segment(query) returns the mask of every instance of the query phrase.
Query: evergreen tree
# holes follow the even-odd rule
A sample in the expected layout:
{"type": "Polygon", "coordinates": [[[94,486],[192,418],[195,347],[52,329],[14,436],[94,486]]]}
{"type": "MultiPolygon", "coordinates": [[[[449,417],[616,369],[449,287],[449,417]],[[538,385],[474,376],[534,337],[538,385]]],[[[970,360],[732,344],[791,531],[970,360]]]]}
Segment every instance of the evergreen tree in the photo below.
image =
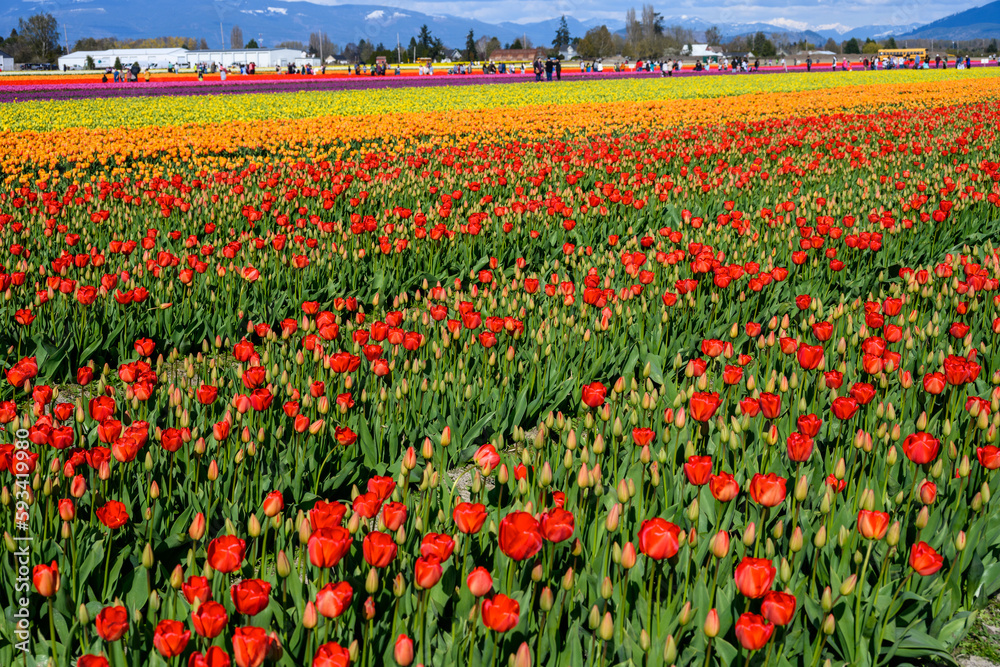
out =
{"type": "Polygon", "coordinates": [[[465,51],[466,59],[472,62],[476,57],[476,41],[473,30],[471,28],[466,39],[465,51]]]}
{"type": "Polygon", "coordinates": [[[557,51],[565,50],[569,45],[571,41],[571,38],[567,22],[565,15],[563,15],[560,20],[559,26],[556,32],[555,37],[552,42],[553,48],[557,51]]]}
{"type": "Polygon", "coordinates": [[[843,44],[843,53],[848,54],[861,54],[861,46],[856,38],[852,38],[843,44]]]}

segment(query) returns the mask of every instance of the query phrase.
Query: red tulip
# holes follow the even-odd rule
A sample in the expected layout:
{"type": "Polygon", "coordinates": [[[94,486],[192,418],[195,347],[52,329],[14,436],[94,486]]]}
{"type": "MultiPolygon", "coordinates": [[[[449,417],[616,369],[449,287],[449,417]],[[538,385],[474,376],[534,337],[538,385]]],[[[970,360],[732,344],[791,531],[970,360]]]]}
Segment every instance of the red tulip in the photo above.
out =
{"type": "Polygon", "coordinates": [[[347,509],[342,503],[336,501],[330,502],[318,500],[308,514],[311,530],[316,531],[322,528],[331,528],[340,526],[347,509]]]}
{"type": "Polygon", "coordinates": [[[904,440],[902,447],[904,454],[913,462],[919,465],[931,463],[937,456],[940,450],[940,441],[929,434],[925,432],[918,432],[907,436],[904,440]]]}
{"type": "Polygon", "coordinates": [[[804,344],[798,347],[797,353],[797,357],[801,367],[806,370],[812,370],[817,368],[823,359],[824,353],[822,346],[814,346],[804,344]]]}
{"type": "Polygon", "coordinates": [[[128,629],[129,625],[128,618],[128,612],[124,606],[104,607],[97,615],[95,624],[98,635],[105,641],[112,642],[119,640],[125,633],[128,629]]]}
{"type": "Polygon", "coordinates": [[[709,482],[709,488],[711,493],[715,499],[721,502],[729,502],[738,495],[740,488],[734,477],[730,474],[724,471],[720,471],[719,475],[710,475],[709,482]]]}
{"type": "Polygon", "coordinates": [[[365,560],[370,566],[378,568],[385,568],[392,562],[396,555],[397,551],[397,547],[392,537],[385,533],[378,531],[374,531],[365,536],[363,543],[363,555],[365,560]]]}
{"type": "Polygon", "coordinates": [[[36,590],[44,597],[52,597],[57,593],[60,587],[60,575],[56,561],[53,560],[50,565],[39,564],[34,566],[33,571],[33,584],[36,590]]]}
{"type": "Polygon", "coordinates": [[[454,539],[449,535],[434,533],[429,533],[424,535],[421,541],[420,552],[422,556],[437,556],[441,561],[445,561],[452,556],[455,545],[454,539]]]}
{"type": "Polygon", "coordinates": [[[850,419],[855,415],[859,408],[858,401],[851,397],[837,397],[833,402],[831,408],[835,416],[841,420],[846,420],[850,419]]]}
{"type": "Polygon", "coordinates": [[[771,560],[746,557],[735,567],[734,576],[738,588],[743,595],[752,599],[761,598],[771,589],[776,573],[776,569],[771,560]]]}
{"type": "Polygon", "coordinates": [[[542,515],[541,520],[541,533],[544,538],[550,542],[557,543],[570,538],[574,531],[574,517],[572,513],[560,508],[555,508],[542,515]]]}
{"type": "Polygon", "coordinates": [[[859,531],[864,538],[880,540],[884,537],[888,529],[891,516],[887,513],[875,511],[870,511],[862,509],[858,513],[857,526],[859,531]]]}
{"type": "Polygon", "coordinates": [[[459,531],[468,534],[474,534],[478,532],[484,524],[488,516],[484,505],[479,503],[462,502],[457,505],[453,512],[453,518],[459,531]]]}
{"type": "Polygon", "coordinates": [[[766,419],[776,419],[780,416],[781,410],[781,399],[780,395],[765,392],[760,394],[758,401],[760,405],[761,412],[766,419]]]}
{"type": "Polygon", "coordinates": [[[995,470],[1000,468],[1000,448],[991,445],[987,445],[982,447],[977,448],[977,458],[980,464],[988,470],[995,470]]]}
{"type": "Polygon", "coordinates": [[[413,640],[404,634],[399,634],[394,645],[394,658],[397,664],[401,667],[407,667],[413,662],[414,656],[414,651],[413,640]]]}
{"type": "Polygon", "coordinates": [[[197,652],[191,654],[188,663],[188,667],[230,667],[230,660],[228,654],[221,648],[217,646],[213,646],[208,648],[204,654],[197,652]]]}
{"type": "Polygon", "coordinates": [[[794,432],[786,439],[787,451],[790,461],[803,462],[808,460],[813,450],[813,441],[811,437],[799,432],[794,432]]]}
{"type": "Polygon", "coordinates": [[[192,612],[191,617],[193,626],[197,634],[208,639],[213,639],[221,633],[227,626],[229,619],[225,609],[223,605],[217,602],[209,600],[200,604],[196,611],[192,612]]]}
{"type": "Polygon", "coordinates": [[[683,466],[684,472],[690,484],[700,486],[709,482],[709,477],[711,473],[712,464],[712,460],[711,456],[690,456],[683,466]]]}
{"type": "Polygon", "coordinates": [[[786,496],[786,479],[779,477],[774,473],[770,473],[763,475],[756,473],[752,479],[749,488],[750,495],[754,502],[767,507],[773,507],[782,503],[786,496]]]}
{"type": "Polygon", "coordinates": [[[202,384],[197,391],[197,398],[198,402],[204,405],[211,405],[216,400],[218,393],[218,387],[202,384]]]}
{"type": "Polygon", "coordinates": [[[330,642],[320,646],[313,657],[312,667],[349,667],[351,662],[349,651],[334,642],[330,642]]]}
{"type": "Polygon", "coordinates": [[[183,624],[179,621],[168,619],[164,619],[159,622],[154,631],[153,644],[162,656],[168,660],[183,653],[186,648],[191,636],[191,632],[185,629],[183,624]]]}
{"type": "Polygon", "coordinates": [[[600,382],[594,382],[582,386],[581,390],[583,403],[592,409],[602,406],[604,404],[607,392],[607,388],[600,382]]]}
{"type": "Polygon", "coordinates": [[[928,576],[935,573],[940,570],[943,565],[943,557],[925,542],[921,541],[912,547],[910,555],[909,564],[916,572],[922,576],[928,576]]]}
{"type": "Polygon", "coordinates": [[[422,589],[430,589],[439,581],[443,573],[441,563],[441,559],[435,555],[423,555],[416,559],[414,570],[414,582],[422,589]]]}
{"type": "Polygon", "coordinates": [[[211,600],[211,589],[208,581],[206,577],[198,576],[190,576],[187,581],[183,583],[181,588],[182,593],[189,604],[193,604],[196,598],[204,602],[211,600]]]}
{"type": "Polygon", "coordinates": [[[214,570],[224,573],[231,573],[236,571],[241,567],[245,554],[245,541],[234,536],[226,535],[213,539],[209,544],[207,550],[207,562],[214,570]]]}
{"type": "Polygon", "coordinates": [[[383,510],[383,520],[388,530],[394,532],[400,528],[405,523],[408,513],[407,507],[403,503],[395,502],[389,502],[384,505],[383,510]]]}
{"type": "Polygon", "coordinates": [[[237,611],[242,614],[253,616],[264,610],[270,601],[269,596],[271,589],[271,583],[258,579],[249,579],[241,582],[231,588],[231,597],[237,611]]]}
{"type": "Polygon", "coordinates": [[[771,638],[775,626],[770,623],[762,616],[748,612],[741,615],[736,622],[735,631],[737,638],[743,648],[753,651],[763,648],[771,638]]]}
{"type": "Polygon", "coordinates": [[[347,582],[329,583],[317,593],[316,604],[316,610],[326,618],[337,618],[349,607],[353,599],[353,588],[347,582]]]}
{"type": "Polygon", "coordinates": [[[466,582],[471,593],[476,597],[481,597],[490,591],[492,587],[492,578],[489,572],[484,567],[478,567],[468,574],[466,582]]]}
{"type": "Polygon", "coordinates": [[[109,662],[104,656],[100,655],[87,654],[81,656],[76,663],[76,667],[109,667],[109,662]]]}
{"type": "Polygon", "coordinates": [[[765,595],[761,605],[761,613],[767,620],[777,626],[784,626],[789,624],[793,619],[796,609],[796,600],[795,596],[787,593],[775,591],[769,591],[765,595]]]}
{"type": "Polygon", "coordinates": [[[689,407],[689,412],[692,418],[700,422],[705,422],[711,419],[721,404],[721,400],[717,392],[695,392],[691,397],[689,407]]]}
{"type": "Polygon", "coordinates": [[[822,424],[822,420],[814,414],[810,414],[806,415],[801,415],[797,418],[796,423],[798,431],[812,438],[816,437],[822,424]]]}
{"type": "Polygon", "coordinates": [[[284,508],[283,494],[279,491],[272,491],[264,499],[262,506],[265,516],[270,517],[276,517],[284,508]]]}
{"type": "Polygon", "coordinates": [[[638,534],[638,541],[640,552],[655,560],[661,560],[672,557],[679,551],[678,537],[681,529],[676,525],[658,517],[643,522],[638,534]]]}
{"type": "Polygon", "coordinates": [[[533,556],[541,549],[543,542],[539,523],[532,515],[525,512],[515,511],[502,518],[499,530],[499,544],[501,551],[514,560],[521,561],[533,556]]]}
{"type": "Polygon", "coordinates": [[[484,599],[481,608],[483,622],[485,626],[497,632],[502,633],[509,631],[519,623],[519,606],[518,602],[502,594],[498,594],[490,598],[484,599]]]}

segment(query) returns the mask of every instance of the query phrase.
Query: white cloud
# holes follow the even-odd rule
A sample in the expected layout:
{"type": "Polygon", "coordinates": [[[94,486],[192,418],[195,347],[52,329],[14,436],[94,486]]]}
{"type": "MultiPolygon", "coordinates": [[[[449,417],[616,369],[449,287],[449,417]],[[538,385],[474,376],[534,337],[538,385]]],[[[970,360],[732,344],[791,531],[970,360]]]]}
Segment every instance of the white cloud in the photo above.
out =
{"type": "Polygon", "coordinates": [[[365,20],[379,20],[383,18],[386,13],[382,10],[377,10],[370,13],[365,16],[365,20]]]}

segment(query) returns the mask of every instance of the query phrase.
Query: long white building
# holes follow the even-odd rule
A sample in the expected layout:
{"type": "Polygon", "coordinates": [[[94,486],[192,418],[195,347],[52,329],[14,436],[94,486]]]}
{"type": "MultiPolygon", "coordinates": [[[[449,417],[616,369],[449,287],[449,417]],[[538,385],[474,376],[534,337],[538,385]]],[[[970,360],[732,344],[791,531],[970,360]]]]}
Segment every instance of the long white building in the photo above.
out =
{"type": "Polygon", "coordinates": [[[58,58],[59,69],[86,69],[88,56],[92,59],[95,67],[100,70],[113,66],[117,59],[123,67],[128,67],[137,62],[142,69],[150,68],[166,68],[170,66],[185,68],[203,64],[207,66],[214,64],[227,67],[254,62],[258,68],[284,67],[307,56],[302,51],[291,49],[242,49],[220,50],[190,50],[182,48],[112,49],[100,51],[76,51],[58,58]]]}

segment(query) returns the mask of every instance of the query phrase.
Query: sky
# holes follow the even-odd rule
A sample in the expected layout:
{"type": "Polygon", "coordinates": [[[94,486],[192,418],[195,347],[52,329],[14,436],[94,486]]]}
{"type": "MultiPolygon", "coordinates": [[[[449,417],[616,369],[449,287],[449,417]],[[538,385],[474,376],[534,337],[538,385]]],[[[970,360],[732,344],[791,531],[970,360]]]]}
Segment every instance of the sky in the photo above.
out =
{"type": "MultiPolygon", "coordinates": [[[[837,24],[851,28],[866,25],[892,25],[923,24],[984,4],[989,0],[963,0],[947,3],[918,0],[819,0],[812,2],[801,0],[755,0],[751,2],[734,2],[730,0],[674,0],[669,3],[658,3],[654,0],[652,4],[664,17],[696,16],[712,23],[738,23],[788,21],[796,23],[799,28],[814,28],[837,24]]],[[[509,0],[373,0],[373,4],[396,6],[429,14],[448,15],[473,18],[491,23],[510,22],[531,22],[565,15],[574,17],[581,21],[596,18],[623,20],[628,7],[642,7],[639,0],[634,3],[596,0],[545,0],[541,1],[509,0]]],[[[332,0],[309,0],[323,4],[349,4],[332,0]]]]}

